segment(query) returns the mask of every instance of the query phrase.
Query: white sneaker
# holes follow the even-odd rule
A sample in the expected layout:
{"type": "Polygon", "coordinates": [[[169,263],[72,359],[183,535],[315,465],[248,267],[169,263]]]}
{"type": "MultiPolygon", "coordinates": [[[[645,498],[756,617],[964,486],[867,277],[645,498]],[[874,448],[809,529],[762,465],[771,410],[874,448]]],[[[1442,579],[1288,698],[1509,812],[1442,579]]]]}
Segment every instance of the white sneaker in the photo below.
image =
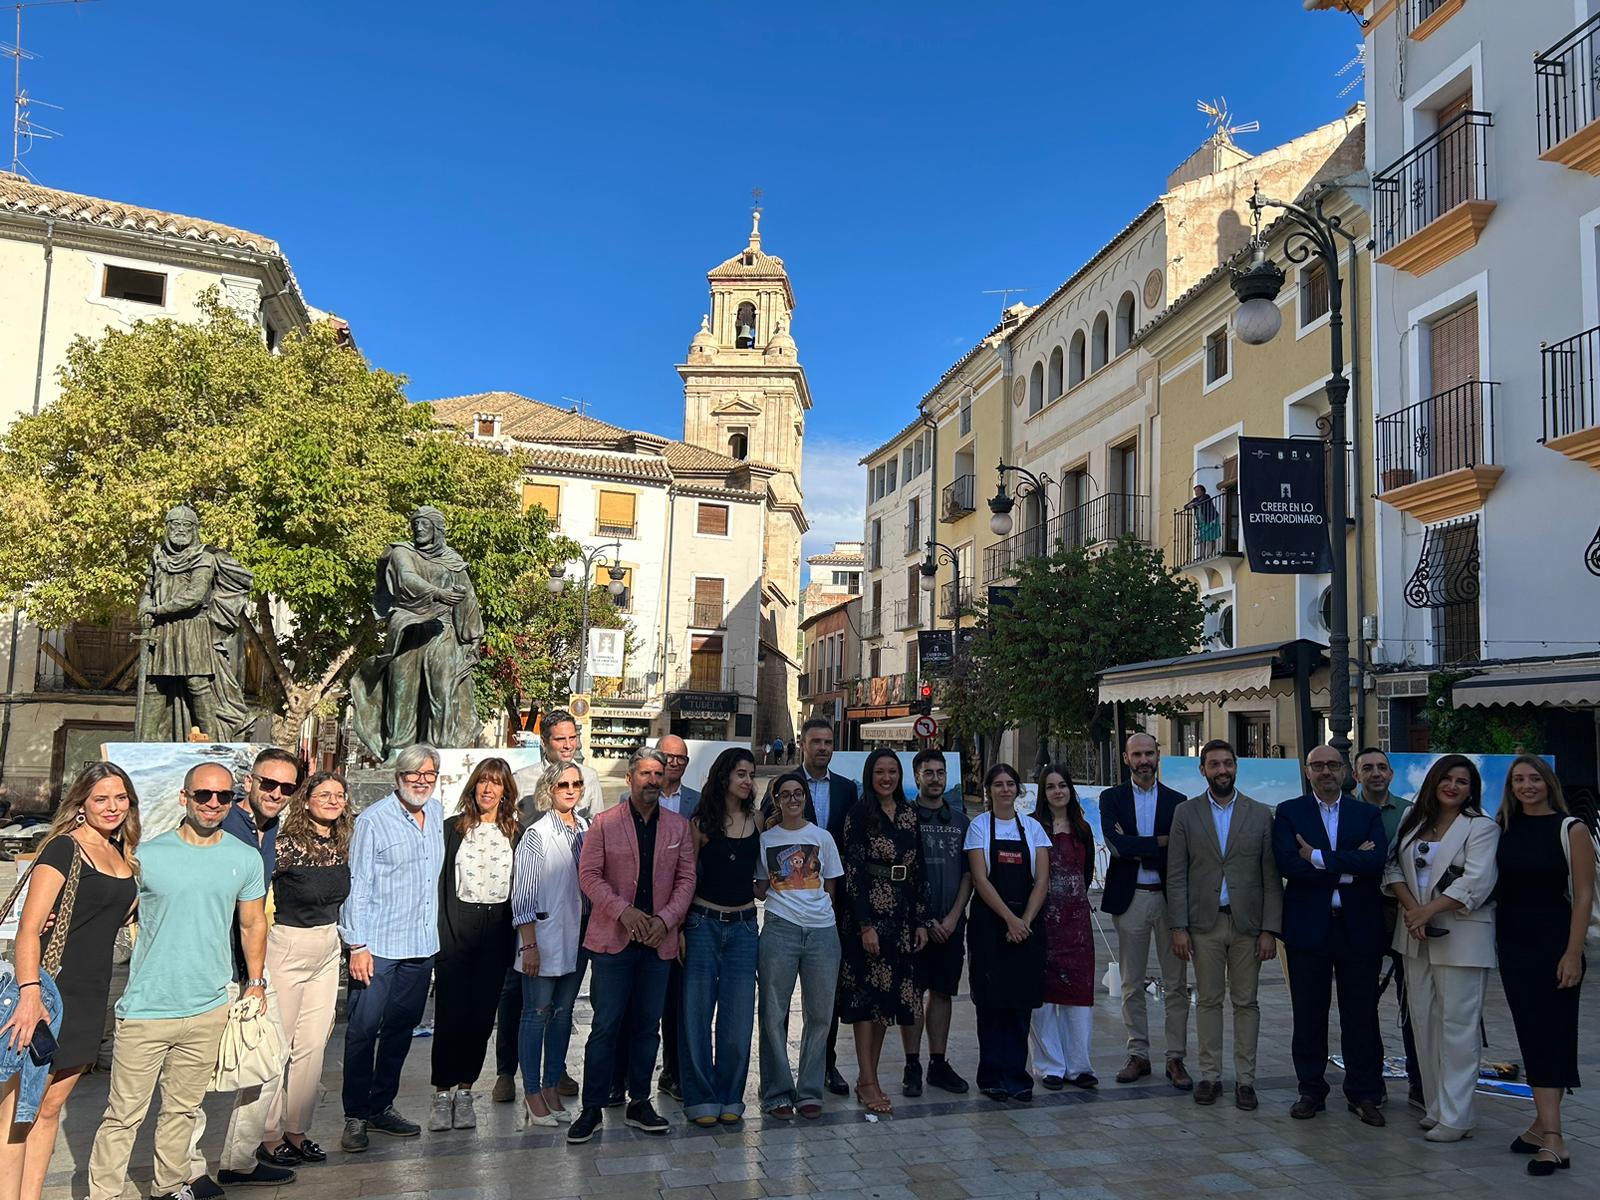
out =
{"type": "Polygon", "coordinates": [[[458,1090],[454,1093],[453,1114],[453,1127],[457,1129],[474,1129],[477,1125],[473,1093],[466,1090],[458,1090]]]}
{"type": "Polygon", "coordinates": [[[451,1130],[453,1124],[453,1106],[452,1101],[453,1093],[449,1091],[440,1091],[435,1093],[428,1123],[429,1130],[435,1132],[451,1130]]]}

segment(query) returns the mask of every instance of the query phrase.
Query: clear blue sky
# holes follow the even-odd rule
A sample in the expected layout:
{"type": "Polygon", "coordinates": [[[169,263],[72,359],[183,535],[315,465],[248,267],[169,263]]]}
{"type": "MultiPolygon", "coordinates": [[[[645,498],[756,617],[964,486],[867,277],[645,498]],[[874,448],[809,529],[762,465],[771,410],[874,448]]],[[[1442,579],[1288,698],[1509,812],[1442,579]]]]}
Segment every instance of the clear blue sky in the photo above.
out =
{"type": "Polygon", "coordinates": [[[1341,114],[1361,93],[1340,99],[1335,71],[1352,56],[1360,34],[1348,15],[1303,12],[1299,0],[1148,0],[1142,3],[1021,2],[555,3],[282,0],[269,6],[194,0],[106,0],[27,13],[23,41],[42,58],[26,67],[25,86],[66,111],[37,114],[67,137],[38,145],[25,162],[43,184],[239,224],[281,241],[311,302],[346,316],[373,362],[409,376],[414,399],[503,387],[553,402],[582,396],[597,417],[681,436],[680,362],[706,304],[705,270],[743,247],[753,186],[765,190],[764,248],[786,258],[798,298],[795,332],[816,403],[809,427],[807,489],[818,541],[860,530],[857,455],[907,422],[916,399],[994,322],[1000,303],[982,289],[1020,286],[1035,304],[1161,191],[1166,174],[1207,136],[1195,99],[1225,94],[1238,118],[1263,122],[1241,145],[1263,150],[1341,114]]]}

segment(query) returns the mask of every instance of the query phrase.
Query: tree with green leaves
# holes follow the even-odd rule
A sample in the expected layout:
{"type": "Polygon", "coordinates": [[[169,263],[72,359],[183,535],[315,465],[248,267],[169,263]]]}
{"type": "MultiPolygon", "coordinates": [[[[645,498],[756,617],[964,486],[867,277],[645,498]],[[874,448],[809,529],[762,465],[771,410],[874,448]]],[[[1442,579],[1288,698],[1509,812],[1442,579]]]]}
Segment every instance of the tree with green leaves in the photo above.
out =
{"type": "Polygon", "coordinates": [[[479,672],[494,679],[493,648],[528,617],[528,579],[543,580],[575,547],[555,534],[543,510],[520,511],[517,456],[496,453],[436,427],[429,406],[408,403],[401,377],[372,368],[327,325],[313,325],[269,352],[257,327],[210,293],[194,323],[157,319],[73,343],[61,373],[62,395],[39,414],[18,419],[0,446],[0,598],[45,627],[110,619],[134,607],[165,509],[182,501],[199,511],[202,539],[231,553],[255,574],[243,632],[265,668],[275,742],[292,744],[306,718],[335,712],[352,668],[379,644],[371,605],[379,556],[390,542],[406,539],[408,514],[427,503],[447,514],[450,542],[468,561],[490,638],[491,659],[479,672]]]}

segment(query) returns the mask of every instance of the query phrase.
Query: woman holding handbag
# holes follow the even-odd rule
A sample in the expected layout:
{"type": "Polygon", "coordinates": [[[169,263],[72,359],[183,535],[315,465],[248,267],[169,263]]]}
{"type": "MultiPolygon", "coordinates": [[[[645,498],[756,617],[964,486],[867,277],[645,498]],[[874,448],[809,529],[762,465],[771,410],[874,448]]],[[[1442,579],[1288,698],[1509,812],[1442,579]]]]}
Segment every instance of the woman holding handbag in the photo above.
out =
{"type": "Polygon", "coordinates": [[[1415,801],[1401,820],[1382,884],[1401,906],[1392,949],[1405,956],[1406,1008],[1414,1032],[1426,1106],[1421,1125],[1429,1142],[1455,1142],[1472,1135],[1473,1101],[1481,1066],[1480,1026],[1487,975],[1495,964],[1495,888],[1500,827],[1481,811],[1482,780],[1472,760],[1456,753],[1440,757],[1427,772],[1415,801]]]}
{"type": "Polygon", "coordinates": [[[1502,832],[1498,850],[1497,939],[1500,972],[1537,1112],[1533,1124],[1510,1143],[1511,1152],[1530,1155],[1527,1174],[1546,1177],[1572,1164],[1562,1134],[1561,1109],[1564,1090],[1580,1086],[1577,1060],[1580,986],[1585,972],[1584,941],[1591,925],[1596,882],[1596,845],[1586,825],[1569,814],[1560,783],[1548,763],[1535,755],[1519,755],[1509,767],[1498,820],[1502,832]]]}
{"type": "Polygon", "coordinates": [[[25,1047],[47,1017],[41,994],[42,971],[51,975],[63,1009],[48,1081],[29,1128],[21,1129],[30,1119],[21,1070],[4,1084],[0,1104],[0,1192],[28,1200],[37,1200],[42,1191],[57,1133],[61,1109],[83,1072],[96,1060],[104,1028],[116,936],[130,916],[137,897],[135,852],[140,834],[137,794],[130,779],[118,766],[104,762],[90,764],[75,780],[57,810],[49,837],[26,877],[28,893],[19,922],[15,953],[19,998],[10,1018],[0,1029],[0,1044],[25,1047]]]}

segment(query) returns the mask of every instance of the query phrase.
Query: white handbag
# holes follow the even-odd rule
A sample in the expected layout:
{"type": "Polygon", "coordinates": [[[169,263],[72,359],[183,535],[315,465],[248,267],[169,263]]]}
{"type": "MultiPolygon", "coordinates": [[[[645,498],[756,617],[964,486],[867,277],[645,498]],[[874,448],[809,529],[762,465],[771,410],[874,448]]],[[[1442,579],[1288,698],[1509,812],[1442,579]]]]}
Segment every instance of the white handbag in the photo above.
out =
{"type": "Polygon", "coordinates": [[[262,1085],[281,1076],[284,1068],[284,1049],[279,1029],[269,1018],[265,1006],[253,998],[245,998],[232,1005],[219,1047],[216,1067],[209,1090],[226,1093],[262,1085]]]}

